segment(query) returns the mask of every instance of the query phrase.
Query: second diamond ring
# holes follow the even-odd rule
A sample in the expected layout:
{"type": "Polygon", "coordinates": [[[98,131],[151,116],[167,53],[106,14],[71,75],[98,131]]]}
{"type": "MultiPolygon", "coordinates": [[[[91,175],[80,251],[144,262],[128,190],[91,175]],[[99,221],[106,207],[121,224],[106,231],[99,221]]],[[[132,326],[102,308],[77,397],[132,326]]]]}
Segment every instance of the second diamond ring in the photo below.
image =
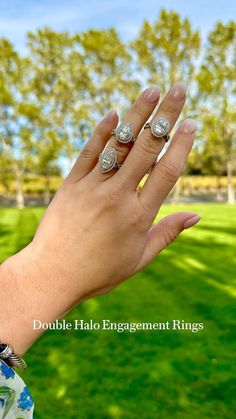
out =
{"type": "Polygon", "coordinates": [[[125,144],[131,142],[135,142],[135,140],[132,125],[131,123],[127,122],[126,123],[122,122],[117,128],[112,130],[112,135],[115,135],[116,139],[121,143],[125,144]]]}
{"type": "Polygon", "coordinates": [[[152,123],[148,122],[144,125],[144,129],[149,128],[150,128],[153,136],[157,138],[165,138],[166,143],[170,138],[169,131],[170,126],[169,122],[166,118],[162,117],[159,117],[159,118],[153,121],[152,123]]]}

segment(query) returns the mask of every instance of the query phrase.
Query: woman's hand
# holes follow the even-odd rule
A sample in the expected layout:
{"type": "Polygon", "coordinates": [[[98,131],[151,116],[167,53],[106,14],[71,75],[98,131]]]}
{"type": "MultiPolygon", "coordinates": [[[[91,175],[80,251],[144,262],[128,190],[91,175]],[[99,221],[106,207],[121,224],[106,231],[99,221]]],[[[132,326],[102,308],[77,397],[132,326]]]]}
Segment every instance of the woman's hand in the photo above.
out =
{"type": "MultiPolygon", "coordinates": [[[[143,126],[154,110],[159,99],[159,88],[153,87],[143,92],[122,120],[132,123],[134,133],[137,138],[133,146],[120,144],[111,132],[118,122],[117,112],[111,111],[98,125],[92,138],[85,146],[71,171],[59,189],[43,217],[32,243],[21,252],[10,259],[3,266],[8,266],[14,279],[15,289],[21,292],[20,278],[27,287],[27,292],[21,302],[23,306],[20,310],[26,324],[27,318],[50,322],[61,316],[73,306],[84,299],[108,291],[144,267],[185,229],[195,224],[201,218],[194,213],[178,213],[162,219],[158,224],[152,227],[153,222],[165,198],[178,180],[194,141],[195,131],[193,121],[185,120],[175,133],[168,149],[152,171],[141,191],[137,189],[140,182],[153,164],[166,143],[163,138],[158,139],[153,136],[150,129],[141,130],[143,126]],[[106,173],[101,173],[98,157],[109,140],[109,147],[115,147],[118,162],[123,164],[119,170],[113,169],[106,173]]],[[[153,118],[164,116],[168,121],[172,130],[182,110],[186,97],[186,88],[181,84],[176,84],[165,96],[153,118]]],[[[26,349],[21,347],[21,353],[26,349]]]]}

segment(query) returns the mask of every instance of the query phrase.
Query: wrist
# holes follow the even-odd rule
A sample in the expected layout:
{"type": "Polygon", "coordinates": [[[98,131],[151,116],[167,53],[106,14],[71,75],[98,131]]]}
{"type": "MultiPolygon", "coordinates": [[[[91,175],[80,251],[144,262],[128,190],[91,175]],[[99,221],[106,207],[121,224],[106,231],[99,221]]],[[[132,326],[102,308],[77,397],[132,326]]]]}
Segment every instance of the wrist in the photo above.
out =
{"type": "Polygon", "coordinates": [[[12,345],[16,354],[23,355],[34,342],[44,332],[41,330],[33,330],[33,320],[38,319],[45,323],[53,322],[58,318],[62,317],[73,305],[68,295],[63,288],[67,288],[65,282],[58,278],[59,273],[55,273],[45,255],[40,255],[33,242],[21,251],[8,259],[0,266],[1,307],[0,318],[0,341],[12,345]]]}

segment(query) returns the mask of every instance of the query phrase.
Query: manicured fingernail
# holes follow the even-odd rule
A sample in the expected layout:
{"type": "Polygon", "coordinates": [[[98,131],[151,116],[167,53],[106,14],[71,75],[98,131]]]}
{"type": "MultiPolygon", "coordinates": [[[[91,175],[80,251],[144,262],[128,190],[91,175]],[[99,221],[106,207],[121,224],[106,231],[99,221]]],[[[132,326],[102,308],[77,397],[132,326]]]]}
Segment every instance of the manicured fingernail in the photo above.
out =
{"type": "Polygon", "coordinates": [[[187,119],[181,124],[180,129],[181,131],[186,134],[192,134],[195,130],[196,126],[194,121],[190,119],[187,119]]]}
{"type": "Polygon", "coordinates": [[[158,100],[160,93],[161,90],[159,86],[152,86],[144,91],[144,97],[151,103],[153,103],[158,100]]]}
{"type": "Polygon", "coordinates": [[[185,98],[187,90],[187,86],[183,83],[177,83],[171,88],[170,92],[171,96],[176,100],[181,100],[185,98]]]}
{"type": "Polygon", "coordinates": [[[193,226],[200,221],[201,217],[198,215],[196,215],[192,217],[186,221],[185,221],[184,225],[184,229],[187,229],[193,226]]]}
{"type": "Polygon", "coordinates": [[[111,110],[113,109],[109,110],[107,114],[105,115],[104,120],[105,120],[109,122],[113,121],[114,120],[116,115],[117,115],[117,111],[115,110],[111,110]]]}

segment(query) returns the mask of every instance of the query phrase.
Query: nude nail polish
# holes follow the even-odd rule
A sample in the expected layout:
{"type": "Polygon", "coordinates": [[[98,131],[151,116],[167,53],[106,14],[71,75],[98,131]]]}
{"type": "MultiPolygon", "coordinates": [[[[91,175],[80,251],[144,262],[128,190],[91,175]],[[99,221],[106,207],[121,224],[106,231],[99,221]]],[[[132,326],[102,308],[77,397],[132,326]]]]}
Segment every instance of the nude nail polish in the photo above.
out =
{"type": "Polygon", "coordinates": [[[152,86],[144,91],[144,95],[147,100],[151,103],[153,103],[158,100],[160,93],[161,90],[159,86],[152,86]]]}
{"type": "Polygon", "coordinates": [[[191,134],[195,131],[196,127],[195,123],[194,121],[190,119],[187,119],[181,124],[180,129],[181,131],[186,134],[191,134]]]}
{"type": "Polygon", "coordinates": [[[117,115],[117,111],[112,109],[108,111],[104,118],[104,120],[108,121],[109,122],[113,121],[116,115],[117,115]]]}
{"type": "Polygon", "coordinates": [[[199,222],[201,218],[199,215],[196,215],[187,220],[184,224],[184,229],[187,229],[193,226],[199,222]]]}
{"type": "Polygon", "coordinates": [[[176,83],[172,88],[170,91],[170,93],[173,98],[174,99],[178,101],[179,100],[181,100],[185,98],[187,90],[187,86],[183,83],[176,83]]]}

